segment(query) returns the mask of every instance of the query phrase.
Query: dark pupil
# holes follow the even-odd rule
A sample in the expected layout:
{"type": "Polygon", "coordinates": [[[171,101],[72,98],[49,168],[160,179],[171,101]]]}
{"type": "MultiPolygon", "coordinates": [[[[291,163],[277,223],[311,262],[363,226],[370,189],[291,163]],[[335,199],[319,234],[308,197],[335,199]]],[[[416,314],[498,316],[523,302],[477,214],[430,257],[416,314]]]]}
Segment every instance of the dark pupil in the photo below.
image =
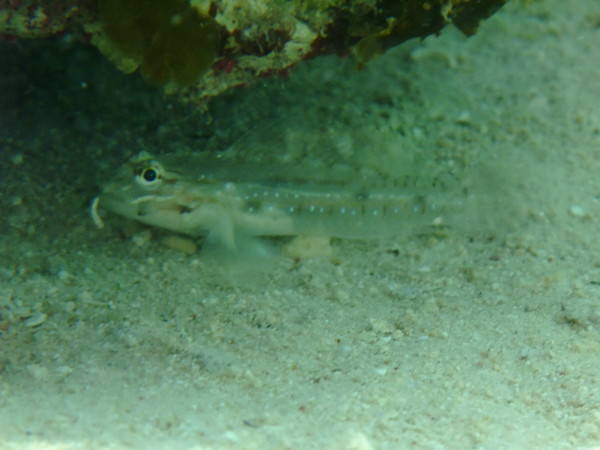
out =
{"type": "Polygon", "coordinates": [[[157,176],[157,172],[152,168],[148,168],[143,171],[142,175],[145,181],[152,182],[156,180],[157,176]]]}

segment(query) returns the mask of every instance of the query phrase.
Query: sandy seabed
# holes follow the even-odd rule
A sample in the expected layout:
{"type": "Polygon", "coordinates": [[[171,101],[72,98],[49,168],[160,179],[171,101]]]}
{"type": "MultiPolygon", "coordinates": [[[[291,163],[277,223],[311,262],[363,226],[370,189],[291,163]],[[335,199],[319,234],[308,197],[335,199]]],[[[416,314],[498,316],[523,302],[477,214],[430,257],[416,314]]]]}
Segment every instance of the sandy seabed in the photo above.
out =
{"type": "Polygon", "coordinates": [[[130,448],[272,449],[600,448],[600,1],[545,1],[508,4],[468,39],[450,27],[439,36],[405,44],[356,71],[350,60],[324,56],[298,67],[289,79],[269,81],[213,99],[205,113],[186,107],[110,67],[94,50],[66,39],[0,44],[0,449],[130,448]],[[298,142],[311,141],[306,157],[342,155],[365,167],[410,172],[425,180],[433,172],[450,173],[456,185],[422,186],[424,196],[440,210],[436,227],[420,216],[406,217],[398,237],[367,241],[333,240],[335,258],[284,260],[253,280],[240,281],[209,266],[201,251],[191,255],[160,245],[169,234],[102,213],[107,226],[97,230],[88,214],[88,204],[122,161],[139,151],[166,152],[224,148],[245,135],[265,154],[295,150],[298,142]],[[280,148],[268,141],[270,135],[287,144],[280,148]],[[315,135],[327,136],[323,148],[315,135]]]}

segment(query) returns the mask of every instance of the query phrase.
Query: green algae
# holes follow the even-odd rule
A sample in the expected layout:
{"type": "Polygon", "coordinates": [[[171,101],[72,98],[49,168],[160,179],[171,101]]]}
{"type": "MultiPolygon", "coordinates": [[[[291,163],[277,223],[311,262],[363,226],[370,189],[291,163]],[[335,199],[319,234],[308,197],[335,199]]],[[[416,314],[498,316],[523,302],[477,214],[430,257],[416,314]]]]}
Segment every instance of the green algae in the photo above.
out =
{"type": "Polygon", "coordinates": [[[103,30],[114,49],[127,57],[139,62],[141,75],[152,83],[160,85],[173,84],[179,87],[191,85],[201,77],[211,66],[216,59],[221,33],[220,27],[211,17],[203,15],[189,5],[188,0],[100,0],[100,14],[103,30]]]}

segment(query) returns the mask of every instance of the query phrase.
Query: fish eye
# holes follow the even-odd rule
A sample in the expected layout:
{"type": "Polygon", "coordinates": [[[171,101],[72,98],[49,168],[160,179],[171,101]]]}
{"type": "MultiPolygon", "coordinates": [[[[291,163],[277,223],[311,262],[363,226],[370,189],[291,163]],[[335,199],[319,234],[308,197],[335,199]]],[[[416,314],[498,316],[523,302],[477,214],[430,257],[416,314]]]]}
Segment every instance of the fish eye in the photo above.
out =
{"type": "Polygon", "coordinates": [[[158,177],[158,174],[154,168],[150,167],[145,169],[144,169],[141,175],[144,180],[150,183],[154,182],[158,177]]]}
{"type": "Polygon", "coordinates": [[[150,186],[155,184],[160,181],[161,176],[158,168],[154,166],[145,166],[139,168],[136,172],[136,178],[139,183],[145,186],[150,186]]]}

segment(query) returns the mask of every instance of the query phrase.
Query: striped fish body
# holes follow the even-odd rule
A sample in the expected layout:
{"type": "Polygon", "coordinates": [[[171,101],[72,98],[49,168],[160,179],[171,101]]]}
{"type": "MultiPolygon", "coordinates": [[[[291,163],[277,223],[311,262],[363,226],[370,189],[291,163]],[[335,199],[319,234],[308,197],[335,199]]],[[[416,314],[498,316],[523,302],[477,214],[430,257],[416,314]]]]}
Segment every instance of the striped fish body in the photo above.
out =
{"type": "Polygon", "coordinates": [[[235,249],[241,236],[274,236],[317,235],[342,238],[371,239],[395,235],[402,231],[403,218],[407,215],[426,214],[424,199],[405,185],[397,185],[385,188],[369,182],[352,172],[331,168],[330,172],[320,168],[321,177],[303,175],[297,171],[281,170],[275,175],[267,167],[240,165],[238,161],[206,154],[183,158],[166,156],[159,158],[143,152],[128,161],[102,190],[101,195],[94,201],[94,210],[100,207],[129,218],[151,225],[190,235],[209,235],[227,247],[235,249]],[[289,177],[284,177],[279,173],[287,173],[289,177]]]}

